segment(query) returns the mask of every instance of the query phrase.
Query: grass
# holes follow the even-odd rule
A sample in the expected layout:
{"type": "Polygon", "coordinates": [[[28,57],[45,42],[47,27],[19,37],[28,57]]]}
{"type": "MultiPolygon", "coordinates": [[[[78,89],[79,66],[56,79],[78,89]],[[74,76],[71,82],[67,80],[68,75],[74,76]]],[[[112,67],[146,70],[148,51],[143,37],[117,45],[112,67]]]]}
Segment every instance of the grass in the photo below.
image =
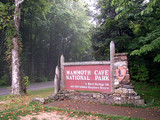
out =
{"type": "MultiPolygon", "coordinates": [[[[66,109],[62,109],[56,108],[46,107],[40,104],[35,102],[31,102],[31,99],[34,97],[47,97],[47,96],[52,94],[53,92],[53,88],[48,88],[50,89],[45,89],[32,92],[30,90],[28,95],[15,97],[8,95],[10,96],[6,96],[0,97],[0,120],[15,120],[19,119],[19,116],[25,116],[34,113],[38,114],[38,112],[46,112],[57,111],[68,116],[77,118],[78,117],[84,117],[87,119],[93,117],[93,116],[101,119],[105,119],[120,120],[118,119],[127,120],[140,120],[142,119],[126,117],[119,116],[107,115],[91,113],[83,112],[84,111],[79,112],[66,109]]],[[[37,118],[32,118],[35,119],[37,118]]]]}
{"type": "Polygon", "coordinates": [[[48,88],[46,89],[45,89],[34,91],[33,92],[29,91],[29,95],[32,95],[36,97],[38,96],[41,97],[47,97],[49,95],[53,94],[54,90],[54,88],[48,88]]]}
{"type": "Polygon", "coordinates": [[[46,89],[34,91],[31,92],[31,91],[26,92],[29,94],[24,96],[15,97],[11,95],[0,96],[0,101],[8,100],[15,99],[20,99],[24,97],[24,98],[31,99],[33,97],[46,97],[50,95],[54,92],[54,88],[48,88],[46,89]]]}
{"type": "Polygon", "coordinates": [[[9,119],[16,120],[19,118],[16,116],[22,116],[33,113],[33,112],[37,112],[44,109],[44,107],[42,105],[33,103],[31,102],[33,97],[46,97],[52,94],[53,94],[54,90],[53,88],[49,88],[47,89],[39,90],[31,92],[30,90],[28,93],[28,95],[20,96],[16,96],[16,97],[9,95],[5,96],[1,96],[0,99],[0,120],[7,120],[9,119]]]}
{"type": "Polygon", "coordinates": [[[160,93],[159,95],[160,91],[160,87],[159,85],[155,85],[142,83],[134,83],[135,91],[144,99],[146,103],[146,107],[155,107],[159,109],[160,109],[160,93]]]}

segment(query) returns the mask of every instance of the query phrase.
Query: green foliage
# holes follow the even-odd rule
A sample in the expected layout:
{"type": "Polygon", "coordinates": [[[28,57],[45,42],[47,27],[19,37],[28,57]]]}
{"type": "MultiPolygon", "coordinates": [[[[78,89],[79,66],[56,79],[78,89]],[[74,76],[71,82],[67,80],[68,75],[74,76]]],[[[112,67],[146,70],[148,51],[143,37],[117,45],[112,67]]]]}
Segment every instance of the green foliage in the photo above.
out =
{"type": "Polygon", "coordinates": [[[47,78],[43,76],[44,77],[38,77],[39,81],[42,82],[47,82],[49,80],[47,78]]]}
{"type": "Polygon", "coordinates": [[[141,82],[134,82],[133,81],[136,92],[138,92],[138,94],[140,94],[145,101],[146,103],[146,107],[155,107],[159,109],[160,107],[160,102],[159,104],[160,98],[160,94],[158,94],[160,91],[160,87],[159,85],[149,84],[141,82]]]}
{"type": "Polygon", "coordinates": [[[149,73],[148,75],[149,72],[145,64],[143,63],[145,62],[140,61],[142,62],[138,61],[133,61],[135,62],[130,63],[130,69],[131,79],[135,80],[136,81],[144,82],[144,83],[148,81],[149,79],[149,73]]]}
{"type": "Polygon", "coordinates": [[[7,74],[4,74],[0,79],[0,86],[4,85],[8,85],[7,84],[8,79],[9,79],[7,74]]]}
{"type": "Polygon", "coordinates": [[[88,21],[89,19],[85,10],[83,2],[80,0],[76,2],[72,1],[74,0],[66,1],[62,0],[48,1],[47,5],[43,0],[37,2],[33,1],[24,3],[22,11],[22,21],[21,25],[22,39],[23,46],[22,59],[22,68],[31,79],[32,82],[45,81],[49,80],[53,80],[54,72],[56,65],[59,64],[59,58],[62,53],[65,57],[66,61],[75,61],[79,60],[80,61],[91,58],[91,49],[90,51],[91,44],[88,32],[90,27],[90,25],[88,21]],[[42,8],[39,6],[45,6],[42,8]]]}
{"type": "Polygon", "coordinates": [[[129,0],[131,1],[125,0],[112,0],[111,5],[114,6],[116,5],[118,7],[114,10],[119,14],[115,17],[118,19],[124,16],[125,15],[129,16],[131,11],[135,11],[135,9],[138,10],[139,13],[137,14],[143,15],[148,14],[154,11],[154,7],[158,5],[159,5],[160,1],[158,0],[153,0],[146,2],[148,1],[140,0],[129,0]]]}
{"type": "Polygon", "coordinates": [[[154,59],[155,62],[160,62],[160,54],[158,54],[154,59]]]}
{"type": "Polygon", "coordinates": [[[118,20],[118,21],[114,19],[116,16],[115,10],[116,8],[115,6],[111,6],[111,1],[109,0],[105,1],[99,1],[99,7],[100,5],[101,14],[96,18],[99,20],[100,24],[100,26],[97,26],[93,32],[92,37],[92,44],[95,51],[94,54],[96,58],[96,59],[100,60],[104,59],[103,60],[109,59],[109,48],[107,48],[112,40],[115,42],[117,50],[116,48],[117,53],[118,52],[126,51],[127,47],[132,40],[133,34],[133,33],[130,27],[129,26],[130,23],[126,20],[126,21],[122,19],[123,20],[118,20]]]}
{"type": "MultiPolygon", "coordinates": [[[[152,51],[159,51],[160,49],[160,35],[159,30],[160,32],[160,26],[158,26],[157,29],[154,30],[150,33],[146,35],[148,36],[144,37],[141,37],[137,40],[141,43],[139,44],[143,44],[142,48],[141,46],[139,50],[135,50],[130,54],[133,55],[139,55],[146,54],[152,51]]],[[[155,62],[160,62],[160,60],[158,56],[160,55],[160,53],[158,52],[154,59],[155,62]]]]}
{"type": "Polygon", "coordinates": [[[0,30],[5,32],[5,38],[6,40],[5,45],[7,46],[7,50],[5,54],[6,55],[6,59],[10,65],[11,61],[10,63],[11,57],[12,41],[12,38],[17,34],[16,31],[15,27],[14,26],[13,14],[14,8],[14,4],[11,3],[13,2],[5,3],[0,2],[0,30]]]}
{"type": "Polygon", "coordinates": [[[27,90],[29,86],[30,83],[29,78],[28,76],[24,76],[22,80],[21,81],[22,92],[25,94],[27,94],[27,90]]]}
{"type": "Polygon", "coordinates": [[[151,12],[153,12],[155,6],[159,5],[160,3],[160,1],[158,0],[150,0],[152,1],[148,1],[150,2],[148,3],[146,8],[145,9],[141,11],[141,15],[147,14],[151,12]]]}
{"type": "MultiPolygon", "coordinates": [[[[90,18],[82,0],[66,0],[68,1],[60,0],[54,0],[50,1],[42,0],[35,1],[33,0],[29,1],[25,0],[21,8],[21,13],[20,32],[19,41],[20,49],[19,49],[21,60],[21,70],[29,77],[31,82],[37,82],[44,81],[53,80],[54,73],[55,67],[59,62],[60,55],[64,54],[66,61],[79,61],[92,59],[91,51],[92,52],[90,39],[90,35],[88,32],[91,26],[89,22],[90,18]]],[[[3,14],[0,14],[0,35],[0,39],[5,39],[5,43],[1,43],[6,45],[6,48],[0,48],[0,55],[4,56],[1,52],[5,53],[6,57],[5,60],[8,61],[8,66],[10,66],[11,60],[12,38],[17,34],[14,25],[13,17],[14,9],[14,0],[7,0],[0,3],[0,12],[3,14]]],[[[7,68],[4,68],[4,65],[0,65],[3,69],[2,71],[0,68],[0,76],[3,75],[7,68]]],[[[4,61],[1,57],[0,61],[4,61]]],[[[6,74],[9,74],[8,70],[6,74]]]]}
{"type": "Polygon", "coordinates": [[[25,76],[22,81],[23,84],[24,82],[25,87],[28,88],[30,83],[29,81],[29,77],[27,76],[25,76]]]}
{"type": "Polygon", "coordinates": [[[131,53],[129,64],[130,64],[130,71],[132,79],[139,81],[155,83],[159,83],[159,75],[160,69],[159,71],[160,63],[160,31],[160,8],[158,0],[149,1],[148,3],[145,3],[144,0],[129,0],[131,1],[125,0],[98,0],[98,4],[97,9],[99,7],[100,13],[97,17],[97,19],[100,24],[93,30],[92,39],[92,43],[94,50],[94,55],[97,60],[105,60],[109,55],[109,48],[108,48],[110,41],[114,41],[116,45],[116,52],[126,52],[131,53]]]}
{"type": "Polygon", "coordinates": [[[1,30],[5,29],[9,24],[10,26],[10,21],[12,21],[13,15],[10,13],[13,12],[14,6],[9,3],[4,3],[0,2],[0,30],[1,30]]]}
{"type": "MultiPolygon", "coordinates": [[[[159,42],[160,40],[160,36],[159,32],[160,28],[159,23],[160,25],[159,17],[158,17],[160,13],[158,4],[160,3],[158,0],[154,0],[147,2],[149,3],[139,0],[141,1],[136,1],[116,0],[112,0],[112,4],[113,6],[118,4],[117,8],[114,10],[119,14],[114,18],[120,19],[120,17],[124,17],[124,18],[129,20],[131,24],[130,23],[130,28],[132,28],[135,35],[139,35],[136,37],[138,37],[139,49],[132,52],[132,55],[139,55],[146,54],[151,51],[159,51],[159,46],[160,46],[159,42]],[[145,34],[142,34],[142,30],[145,30],[145,34]],[[139,34],[140,32],[141,34],[139,34]],[[136,15],[133,15],[134,14],[136,15]],[[141,16],[142,15],[144,16],[141,16]]],[[[157,53],[154,60],[155,62],[159,62],[160,61],[158,55],[159,57],[159,53],[157,53]]]]}

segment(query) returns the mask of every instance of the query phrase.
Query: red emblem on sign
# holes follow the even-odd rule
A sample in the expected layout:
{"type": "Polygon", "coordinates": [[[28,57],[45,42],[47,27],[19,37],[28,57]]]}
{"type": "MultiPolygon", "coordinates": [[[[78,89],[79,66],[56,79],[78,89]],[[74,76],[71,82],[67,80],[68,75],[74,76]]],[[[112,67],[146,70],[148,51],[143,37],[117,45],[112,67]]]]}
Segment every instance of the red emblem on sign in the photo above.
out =
{"type": "Polygon", "coordinates": [[[116,69],[116,75],[117,75],[119,80],[122,81],[126,75],[126,69],[125,69],[122,67],[118,67],[118,69],[116,69]]]}

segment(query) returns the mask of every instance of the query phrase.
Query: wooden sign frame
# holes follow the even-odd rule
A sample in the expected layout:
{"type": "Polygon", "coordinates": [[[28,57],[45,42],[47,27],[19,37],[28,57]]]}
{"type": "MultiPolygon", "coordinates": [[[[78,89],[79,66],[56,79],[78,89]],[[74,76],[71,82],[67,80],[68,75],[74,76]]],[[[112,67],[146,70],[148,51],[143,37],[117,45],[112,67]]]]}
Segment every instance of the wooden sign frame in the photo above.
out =
{"type": "Polygon", "coordinates": [[[110,65],[110,78],[111,82],[110,85],[111,83],[111,88],[110,92],[106,92],[109,93],[113,93],[114,91],[114,61],[115,49],[115,45],[113,41],[111,41],[110,46],[110,61],[96,61],[80,62],[65,62],[64,56],[62,54],[60,59],[61,69],[61,81],[60,85],[61,89],[65,89],[65,74],[64,67],[67,66],[80,66],[95,65],[110,65]]]}

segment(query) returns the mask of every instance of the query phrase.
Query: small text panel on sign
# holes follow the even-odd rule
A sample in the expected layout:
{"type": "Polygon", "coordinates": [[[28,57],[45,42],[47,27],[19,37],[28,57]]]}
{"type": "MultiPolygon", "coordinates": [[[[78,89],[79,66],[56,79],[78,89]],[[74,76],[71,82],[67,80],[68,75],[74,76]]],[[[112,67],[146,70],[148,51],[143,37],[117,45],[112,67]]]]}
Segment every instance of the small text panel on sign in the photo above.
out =
{"type": "Polygon", "coordinates": [[[110,71],[110,65],[85,65],[83,66],[66,66],[64,67],[65,73],[65,89],[70,90],[79,90],[90,91],[107,92],[111,92],[111,88],[110,71]]]}

